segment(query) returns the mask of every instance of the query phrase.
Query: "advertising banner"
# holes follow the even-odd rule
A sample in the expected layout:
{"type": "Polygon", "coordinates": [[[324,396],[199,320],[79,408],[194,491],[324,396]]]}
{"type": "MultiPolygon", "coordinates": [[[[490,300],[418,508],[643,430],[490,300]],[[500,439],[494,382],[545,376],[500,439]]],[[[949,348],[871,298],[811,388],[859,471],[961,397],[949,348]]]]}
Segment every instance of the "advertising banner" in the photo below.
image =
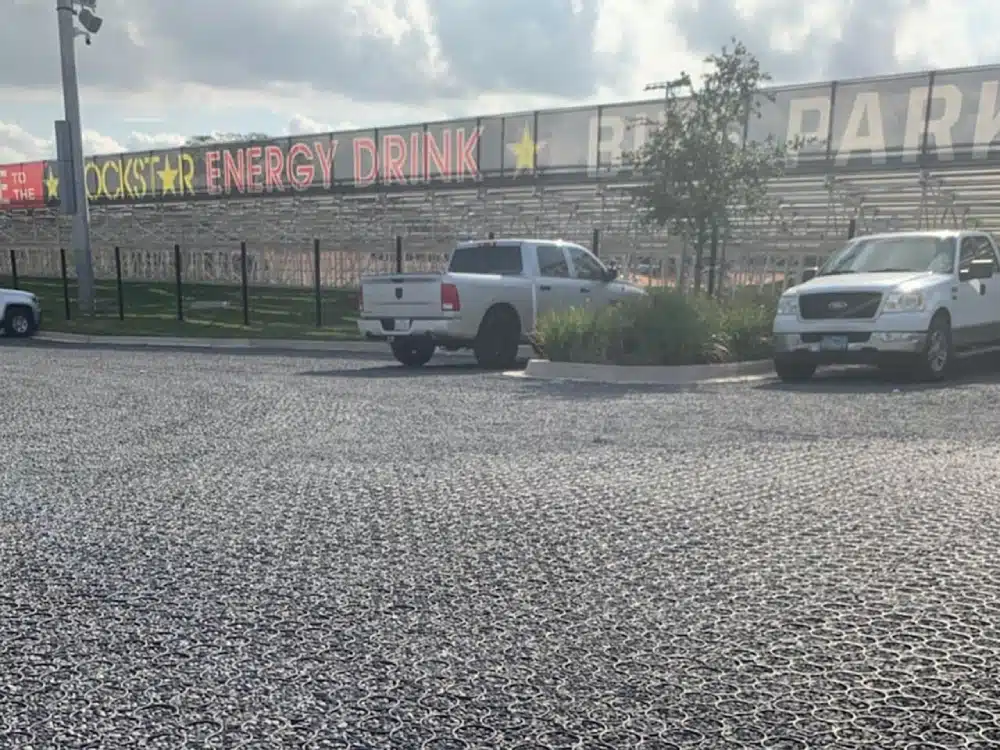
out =
{"type": "Polygon", "coordinates": [[[16,208],[23,209],[41,207],[45,207],[45,198],[43,182],[44,163],[40,161],[0,166],[0,210],[16,208]]]}
{"type": "MultiPolygon", "coordinates": [[[[484,182],[500,185],[539,180],[608,180],[624,176],[625,156],[640,147],[663,114],[664,101],[654,100],[283,138],[255,142],[218,144],[150,152],[88,157],[85,168],[88,196],[94,204],[203,199],[373,190],[398,190],[484,182]]],[[[787,142],[803,138],[802,148],[788,155],[790,173],[821,170],[844,171],[920,164],[929,167],[996,160],[1000,137],[1000,66],[780,88],[758,97],[759,117],[735,124],[731,137],[736,140],[787,142]]],[[[0,167],[0,199],[6,207],[58,204],[59,187],[55,161],[0,167]]]]}

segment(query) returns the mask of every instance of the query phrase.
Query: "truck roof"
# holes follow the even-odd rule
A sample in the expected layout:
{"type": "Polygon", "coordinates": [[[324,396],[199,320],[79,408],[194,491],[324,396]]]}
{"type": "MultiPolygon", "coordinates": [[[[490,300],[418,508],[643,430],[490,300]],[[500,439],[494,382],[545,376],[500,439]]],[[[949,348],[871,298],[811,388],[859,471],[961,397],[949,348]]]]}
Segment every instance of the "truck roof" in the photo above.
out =
{"type": "Polygon", "coordinates": [[[577,246],[577,243],[561,239],[537,238],[518,238],[497,237],[490,239],[488,238],[464,240],[456,243],[455,247],[457,248],[490,244],[537,244],[541,243],[559,245],[570,245],[577,246]]]}
{"type": "Polygon", "coordinates": [[[854,239],[882,238],[895,237],[926,237],[931,236],[941,238],[947,238],[956,237],[965,234],[983,234],[984,232],[980,230],[960,229],[929,229],[923,230],[894,231],[857,235],[854,239]]]}

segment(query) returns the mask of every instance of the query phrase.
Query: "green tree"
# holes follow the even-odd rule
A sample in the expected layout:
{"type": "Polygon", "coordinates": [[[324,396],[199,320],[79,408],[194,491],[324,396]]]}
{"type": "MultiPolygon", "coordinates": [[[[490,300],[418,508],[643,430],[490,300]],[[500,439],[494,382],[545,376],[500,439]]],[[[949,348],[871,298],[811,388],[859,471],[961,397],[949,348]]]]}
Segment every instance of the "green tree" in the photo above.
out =
{"type": "Polygon", "coordinates": [[[745,46],[734,38],[733,45],[705,58],[708,70],[698,87],[687,73],[665,85],[663,121],[648,122],[648,137],[636,151],[625,154],[625,164],[639,180],[633,192],[643,222],[665,228],[695,250],[695,290],[700,288],[705,248],[711,243],[713,250],[730,235],[735,218],[753,218],[768,212],[771,206],[767,191],[769,183],[784,172],[788,152],[805,144],[801,139],[781,143],[772,136],[763,142],[743,141],[749,119],[761,117],[762,99],[773,100],[773,95],[761,89],[771,78],[745,46]]]}

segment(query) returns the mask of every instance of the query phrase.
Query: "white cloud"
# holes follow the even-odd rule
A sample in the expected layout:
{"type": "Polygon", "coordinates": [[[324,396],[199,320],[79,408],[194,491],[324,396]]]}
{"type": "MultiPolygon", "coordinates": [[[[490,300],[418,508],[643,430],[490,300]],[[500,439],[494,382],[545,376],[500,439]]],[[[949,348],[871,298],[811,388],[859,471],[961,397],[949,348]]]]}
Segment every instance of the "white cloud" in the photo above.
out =
{"type": "Polygon", "coordinates": [[[336,129],[333,125],[320,122],[305,115],[298,114],[294,114],[285,129],[285,135],[299,135],[332,131],[336,129]]]}
{"type": "Polygon", "coordinates": [[[0,163],[13,163],[36,160],[47,156],[51,146],[51,142],[30,133],[18,125],[0,122],[0,163]]]}
{"type": "MultiPolygon", "coordinates": [[[[93,130],[83,131],[83,148],[87,155],[119,153],[126,151],[152,150],[179,146],[185,141],[184,137],[176,134],[132,132],[127,138],[121,141],[93,130]]],[[[41,137],[28,132],[18,125],[0,122],[0,163],[14,163],[53,158],[55,150],[54,139],[41,137]]]]}
{"type": "Polygon", "coordinates": [[[133,132],[126,142],[127,150],[151,150],[171,148],[180,146],[185,142],[186,138],[182,135],[170,133],[153,133],[133,132]]]}

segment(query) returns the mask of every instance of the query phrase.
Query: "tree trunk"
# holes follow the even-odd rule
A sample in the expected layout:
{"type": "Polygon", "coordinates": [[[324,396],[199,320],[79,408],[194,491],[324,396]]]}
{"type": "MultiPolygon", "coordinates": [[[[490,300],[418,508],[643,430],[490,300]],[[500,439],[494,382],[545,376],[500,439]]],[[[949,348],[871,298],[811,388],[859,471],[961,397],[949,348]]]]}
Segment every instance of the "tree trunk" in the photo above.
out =
{"type": "Polygon", "coordinates": [[[709,267],[708,284],[707,292],[709,297],[713,297],[716,291],[716,279],[718,263],[719,239],[719,230],[717,221],[713,220],[712,224],[709,267]]]}
{"type": "Polygon", "coordinates": [[[706,223],[704,218],[698,219],[698,228],[695,252],[694,285],[693,291],[696,295],[700,292],[703,270],[704,250],[707,238],[706,223]]]}

